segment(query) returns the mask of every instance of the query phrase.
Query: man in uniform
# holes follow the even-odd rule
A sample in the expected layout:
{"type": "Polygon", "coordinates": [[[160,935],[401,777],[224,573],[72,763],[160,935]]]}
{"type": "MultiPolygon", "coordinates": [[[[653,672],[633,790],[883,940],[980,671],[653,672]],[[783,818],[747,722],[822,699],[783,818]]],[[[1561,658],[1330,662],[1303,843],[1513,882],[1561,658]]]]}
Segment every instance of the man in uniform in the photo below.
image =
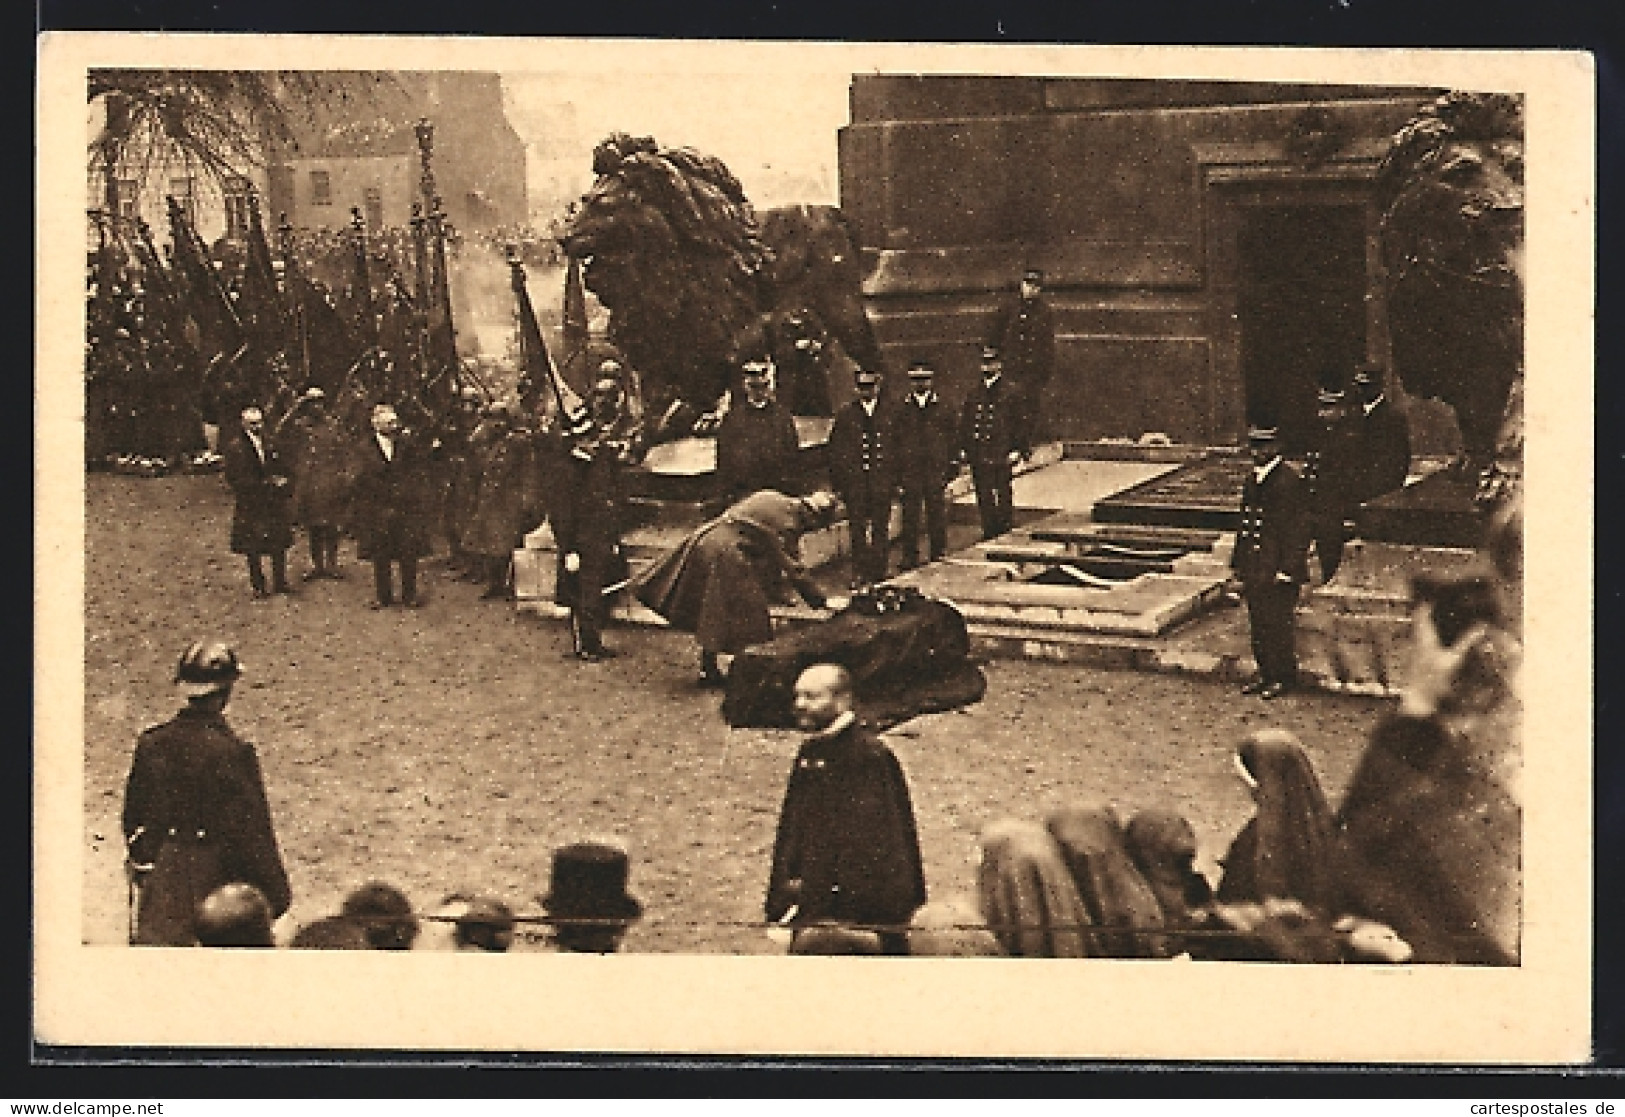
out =
{"type": "Polygon", "coordinates": [[[351,441],[327,407],[325,394],[319,386],[307,389],[292,428],[294,473],[294,519],[307,528],[312,567],[304,576],[307,580],[344,577],[338,566],[340,526],[346,515],[351,481],[351,441]]]}
{"type": "Polygon", "coordinates": [[[1358,498],[1353,491],[1359,468],[1359,418],[1346,407],[1344,391],[1334,388],[1322,388],[1318,396],[1318,440],[1306,453],[1303,477],[1310,505],[1314,546],[1323,584],[1330,581],[1340,565],[1344,544],[1348,534],[1347,525],[1358,505],[1358,498]]]}
{"type": "Polygon", "coordinates": [[[931,562],[942,558],[946,551],[946,486],[956,473],[955,435],[952,418],[934,390],[934,371],[923,361],[915,361],[908,370],[910,391],[894,412],[894,433],[902,506],[901,569],[910,570],[919,564],[919,538],[923,513],[931,562]]]}
{"type": "Polygon", "coordinates": [[[361,451],[354,492],[359,539],[358,557],[373,563],[376,598],[370,607],[383,608],[395,604],[391,564],[399,565],[402,604],[413,609],[421,604],[417,586],[417,561],[428,551],[428,530],[424,513],[422,455],[411,435],[401,429],[395,408],[381,403],[372,410],[370,432],[361,451]]]}
{"type": "Polygon", "coordinates": [[[1055,360],[1055,332],[1053,314],[1042,294],[1043,272],[1035,268],[1027,268],[1023,274],[1017,298],[1006,308],[994,337],[1001,349],[1018,403],[1023,440],[1029,445],[1040,436],[1042,394],[1053,372],[1055,360]]]}
{"type": "Polygon", "coordinates": [[[196,945],[198,906],[222,885],[237,882],[253,885],[266,899],[274,917],[287,911],[292,896],[278,848],[256,750],[234,734],[222,716],[242,667],[232,649],[221,642],[196,641],[182,654],[174,678],[188,703],[171,721],[146,730],[138,740],[127,781],[122,816],[124,834],[136,917],[131,942],[146,945],[196,945]]]}
{"type": "Polygon", "coordinates": [[[889,521],[898,478],[891,409],[881,398],[881,374],[861,367],[853,375],[858,398],[844,405],[836,414],[828,439],[829,466],[833,487],[846,506],[851,543],[853,586],[874,584],[886,579],[889,521]]]}
{"type": "Polygon", "coordinates": [[[906,778],[895,756],[877,736],[856,721],[852,678],[843,666],[820,663],[804,670],[795,685],[794,708],[798,726],[806,735],[791,771],[777,831],[765,906],[767,921],[802,926],[827,921],[894,928],[881,934],[887,953],[906,953],[906,926],[915,910],[927,901],[924,874],[906,778]]]}
{"type": "Polygon", "coordinates": [[[1409,472],[1411,453],[1410,436],[1406,416],[1385,393],[1379,368],[1363,367],[1355,373],[1354,383],[1360,402],[1360,440],[1358,480],[1355,496],[1361,502],[1372,500],[1403,486],[1409,472]]]}
{"type": "Polygon", "coordinates": [[[769,359],[744,363],[741,371],[745,399],[730,406],[716,432],[718,495],[725,504],[732,504],[753,492],[770,489],[793,496],[797,490],[796,467],[799,439],[791,412],[774,398],[770,382],[775,367],[769,359]]]}
{"type": "Polygon", "coordinates": [[[592,426],[586,435],[573,441],[567,459],[569,472],[553,515],[553,530],[561,562],[555,600],[570,608],[573,654],[586,662],[595,662],[616,654],[602,643],[602,632],[607,613],[605,593],[626,580],[626,563],[621,551],[623,469],[637,460],[642,450],[634,422],[626,412],[624,391],[615,376],[601,374],[591,393],[592,426]]]}
{"type": "Polygon", "coordinates": [[[1249,433],[1253,462],[1242,491],[1241,516],[1231,566],[1241,583],[1249,615],[1252,649],[1259,673],[1241,689],[1268,699],[1277,697],[1296,685],[1295,612],[1300,586],[1308,580],[1309,508],[1304,482],[1281,456],[1275,428],[1255,427],[1249,433]]]}
{"type": "Polygon", "coordinates": [[[291,511],[291,474],[265,431],[263,413],[259,407],[247,407],[240,412],[241,426],[238,436],[229,440],[224,453],[224,477],[236,500],[230,534],[230,550],[246,557],[248,572],[255,600],[267,599],[271,593],[292,594],[287,578],[286,553],[292,542],[291,511]],[[268,591],[261,557],[270,555],[272,586],[268,591]]]}
{"type": "Polygon", "coordinates": [[[1028,455],[1028,445],[1022,433],[1018,409],[1019,401],[1004,381],[1001,354],[996,346],[987,346],[983,349],[980,381],[966,398],[961,415],[959,438],[961,452],[970,464],[984,540],[990,540],[1011,530],[1013,526],[1012,471],[1014,464],[1028,455]]]}

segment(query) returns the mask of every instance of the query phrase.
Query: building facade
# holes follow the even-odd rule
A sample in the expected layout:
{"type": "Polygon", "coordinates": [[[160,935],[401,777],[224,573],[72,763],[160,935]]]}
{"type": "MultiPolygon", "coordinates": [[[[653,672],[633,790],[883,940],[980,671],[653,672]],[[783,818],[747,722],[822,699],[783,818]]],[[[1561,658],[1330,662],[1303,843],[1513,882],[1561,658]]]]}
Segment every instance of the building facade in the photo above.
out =
{"type": "Polygon", "coordinates": [[[865,291],[888,365],[899,370],[916,358],[934,362],[947,395],[957,398],[975,375],[978,352],[1026,266],[1043,268],[1058,335],[1056,370],[1042,404],[1056,434],[1066,439],[1137,438],[1153,431],[1190,444],[1237,445],[1250,421],[1279,422],[1289,443],[1301,445],[1313,420],[1317,385],[1347,382],[1358,361],[1388,362],[1373,177],[1392,133],[1440,90],[1119,79],[857,75],[851,85],[851,124],[840,132],[841,200],[874,263],[865,291]]]}

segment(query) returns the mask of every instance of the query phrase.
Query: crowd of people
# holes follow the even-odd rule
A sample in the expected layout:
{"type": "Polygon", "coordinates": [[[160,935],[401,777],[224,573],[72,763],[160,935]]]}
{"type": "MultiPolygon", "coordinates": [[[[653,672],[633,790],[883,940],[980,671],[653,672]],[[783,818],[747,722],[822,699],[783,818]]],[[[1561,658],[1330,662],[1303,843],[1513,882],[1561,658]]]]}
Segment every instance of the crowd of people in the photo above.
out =
{"type": "MultiPolygon", "coordinates": [[[[1240,744],[1234,762],[1258,809],[1227,850],[1217,882],[1199,872],[1190,822],[1152,804],[1122,820],[1113,808],[1089,805],[1038,819],[995,819],[982,831],[977,895],[929,902],[907,779],[892,751],[857,719],[852,676],[833,662],[809,667],[795,683],[794,714],[805,738],[791,770],[768,875],[762,922],[795,953],[828,953],[1515,963],[1518,957],[1517,616],[1521,536],[1515,501],[1492,529],[1476,597],[1418,582],[1411,673],[1399,709],[1377,727],[1343,803],[1333,808],[1304,749],[1283,731],[1259,731],[1240,744]]],[[[908,393],[891,400],[878,369],[856,368],[853,400],[836,412],[829,440],[829,487],[805,484],[793,422],[775,398],[771,360],[742,364],[739,396],[718,427],[719,482],[727,506],[635,579],[623,556],[624,474],[648,449],[626,370],[614,359],[598,366],[586,401],[555,392],[539,409],[464,392],[449,419],[422,433],[407,429],[393,406],[377,403],[360,433],[314,387],[272,424],[259,407],[245,407],[222,451],[235,504],[229,546],[244,557],[256,599],[295,592],[286,566],[295,523],[308,530],[312,578],[343,578],[339,542],[348,531],[374,572],[374,608],[423,605],[417,563],[443,537],[453,566],[497,601],[512,597],[511,554],[544,521],[557,541],[556,599],[570,611],[573,655],[592,663],[616,653],[603,642],[607,596],[623,587],[699,643],[702,684],[723,683],[723,658],[772,638],[769,605],[794,589],[812,606],[839,610],[800,564],[800,538],[847,515],[855,590],[887,579],[892,505],[904,501],[903,567],[945,552],[945,486],[968,465],[987,539],[1011,529],[1011,469],[1032,450],[1044,369],[1029,352],[1009,381],[1002,347],[982,350],[982,375],[955,416],[944,409],[928,362],[908,368],[908,393]]],[[[185,652],[175,675],[189,702],[175,719],[142,735],[131,770],[124,812],[137,943],[267,945],[290,901],[254,749],[234,736],[222,715],[240,668],[230,647],[199,642],[185,652]]],[[[643,907],[627,890],[628,854],[616,846],[587,842],[558,849],[541,917],[520,916],[501,899],[456,891],[421,913],[396,889],[376,881],[354,892],[339,912],[296,931],[292,946],[413,948],[425,923],[451,948],[506,951],[533,921],[560,950],[613,951],[643,907]]],[[[1275,431],[1257,429],[1234,560],[1252,621],[1259,677],[1246,688],[1269,698],[1296,682],[1290,620],[1313,544],[1325,579],[1335,574],[1345,518],[1323,495],[1358,487],[1330,435],[1300,476],[1281,455],[1275,431]]],[[[1002,339],[1030,349],[1040,277],[1029,272],[1002,339]]],[[[1369,378],[1356,381],[1367,417],[1384,402],[1369,378]]],[[[1340,399],[1325,399],[1328,433],[1345,420],[1340,399]]]]}

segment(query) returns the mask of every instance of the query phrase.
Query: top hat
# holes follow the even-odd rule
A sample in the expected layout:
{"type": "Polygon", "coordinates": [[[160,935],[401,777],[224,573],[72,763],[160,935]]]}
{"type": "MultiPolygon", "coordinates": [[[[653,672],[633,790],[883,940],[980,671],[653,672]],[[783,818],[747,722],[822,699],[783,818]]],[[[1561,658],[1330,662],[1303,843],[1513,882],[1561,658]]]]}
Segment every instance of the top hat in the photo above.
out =
{"type": "Polygon", "coordinates": [[[1249,442],[1256,443],[1267,443],[1276,441],[1278,437],[1278,429],[1272,426],[1256,425],[1249,428],[1248,437],[1249,442]]]}
{"type": "Polygon", "coordinates": [[[910,364],[906,374],[911,377],[929,377],[934,375],[934,371],[925,361],[915,361],[910,364]]]}
{"type": "Polygon", "coordinates": [[[605,843],[583,842],[560,847],[553,852],[550,891],[540,899],[546,914],[563,919],[628,921],[642,914],[642,904],[626,890],[629,872],[629,859],[625,849],[605,843]]]}

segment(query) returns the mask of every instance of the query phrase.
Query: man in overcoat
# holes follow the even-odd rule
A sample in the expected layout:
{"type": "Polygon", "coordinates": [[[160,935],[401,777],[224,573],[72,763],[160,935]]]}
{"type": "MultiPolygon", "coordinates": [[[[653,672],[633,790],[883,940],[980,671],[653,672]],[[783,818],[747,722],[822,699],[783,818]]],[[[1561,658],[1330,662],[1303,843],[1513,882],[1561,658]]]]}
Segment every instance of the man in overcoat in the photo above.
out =
{"type": "Polygon", "coordinates": [[[919,564],[919,537],[923,521],[928,540],[930,562],[942,558],[947,547],[946,488],[957,472],[954,421],[934,389],[934,372],[926,362],[914,362],[908,372],[910,392],[893,410],[895,445],[902,505],[901,568],[908,571],[919,564]]]}
{"type": "Polygon", "coordinates": [[[926,902],[926,886],[910,797],[902,768],[889,748],[857,721],[851,675],[839,665],[821,664],[806,669],[796,681],[794,706],[798,727],[806,734],[791,771],[779,820],[765,905],[767,921],[804,925],[824,921],[883,926],[882,939],[888,953],[904,953],[905,928],[915,910],[926,902]]]}
{"type": "Polygon", "coordinates": [[[392,563],[399,567],[401,603],[410,608],[422,604],[417,585],[417,561],[429,551],[422,451],[411,434],[402,429],[395,409],[386,403],[373,408],[370,431],[358,455],[358,470],[354,488],[359,558],[373,564],[376,598],[371,607],[380,609],[395,604],[392,563]]]}
{"type": "Polygon", "coordinates": [[[1410,434],[1406,415],[1386,393],[1380,378],[1380,370],[1363,368],[1356,372],[1354,383],[1359,399],[1359,465],[1356,488],[1357,499],[1362,502],[1372,500],[1403,486],[1409,473],[1411,454],[1410,434]]]}
{"type": "Polygon", "coordinates": [[[199,904],[224,883],[240,882],[252,885],[267,899],[274,917],[286,913],[292,897],[275,836],[256,749],[236,736],[222,716],[241,668],[233,650],[223,643],[199,641],[191,645],[181,657],[174,677],[188,704],[170,721],[145,731],[138,740],[126,784],[122,822],[136,915],[131,942],[146,945],[197,945],[196,921],[199,904]]]}
{"type": "Polygon", "coordinates": [[[744,399],[734,401],[721,421],[716,434],[717,480],[720,499],[729,505],[763,488],[793,494],[798,491],[796,462],[800,440],[790,411],[774,397],[771,385],[774,367],[770,360],[748,361],[740,368],[744,399]]]}
{"type": "Polygon", "coordinates": [[[684,542],[638,577],[633,587],[637,598],[679,630],[694,633],[701,652],[701,685],[720,686],[724,681],[718,658],[773,639],[771,604],[786,600],[791,586],[814,608],[836,605],[809,576],[800,559],[801,535],[829,523],[839,503],[831,492],[814,492],[804,499],[766,490],[754,493],[695,530],[684,542]]]}
{"type": "Polygon", "coordinates": [[[1011,530],[1013,526],[1012,476],[1013,466],[1030,452],[1024,436],[1019,411],[1020,401],[1004,379],[1002,358],[997,347],[986,346],[981,357],[981,379],[966,398],[960,415],[959,446],[971,469],[984,540],[990,540],[1011,530]]]}
{"type": "Polygon", "coordinates": [[[305,575],[306,580],[344,577],[338,565],[341,526],[346,521],[353,474],[353,438],[347,435],[326,404],[325,392],[314,386],[307,390],[289,432],[294,472],[294,519],[307,530],[312,567],[305,575]]]}
{"type": "Polygon", "coordinates": [[[616,654],[603,644],[602,633],[607,613],[605,591],[626,579],[626,564],[621,548],[625,496],[623,470],[641,455],[641,439],[626,410],[625,395],[618,379],[602,375],[593,387],[591,401],[592,427],[585,436],[571,440],[562,491],[555,503],[552,526],[561,561],[555,600],[570,608],[574,655],[591,663],[616,654]]]}
{"type": "Polygon", "coordinates": [[[1232,568],[1240,581],[1249,616],[1252,648],[1259,674],[1242,687],[1243,692],[1269,699],[1280,696],[1296,685],[1295,610],[1300,588],[1308,580],[1309,504],[1303,481],[1281,455],[1276,429],[1257,426],[1248,432],[1254,463],[1243,485],[1240,523],[1232,556],[1232,568]]]}
{"type": "Polygon", "coordinates": [[[241,425],[237,436],[228,440],[224,453],[224,477],[235,499],[229,549],[245,557],[254,598],[261,601],[273,592],[286,594],[293,592],[287,580],[286,552],[292,544],[291,507],[292,494],[291,473],[265,430],[263,412],[257,407],[245,407],[240,414],[241,425]],[[272,584],[268,591],[261,559],[270,556],[272,584]]]}
{"type": "Polygon", "coordinates": [[[898,481],[897,456],[891,408],[881,395],[881,376],[877,371],[860,368],[853,374],[857,397],[837,411],[828,440],[829,469],[834,488],[846,506],[851,544],[854,585],[870,585],[885,580],[888,561],[890,515],[898,481]]]}
{"type": "Polygon", "coordinates": [[[536,528],[545,514],[540,504],[539,440],[514,404],[497,402],[473,440],[480,448],[480,473],[474,514],[463,536],[463,546],[472,555],[480,556],[486,578],[485,599],[511,599],[510,573],[513,551],[522,545],[525,535],[536,528]]]}
{"type": "Polygon", "coordinates": [[[1314,547],[1323,583],[1330,581],[1340,566],[1348,525],[1360,503],[1355,491],[1360,465],[1360,437],[1359,418],[1345,406],[1345,394],[1341,389],[1323,389],[1318,394],[1318,430],[1315,443],[1306,451],[1303,478],[1310,506],[1314,547]]]}
{"type": "Polygon", "coordinates": [[[1017,296],[1004,310],[997,329],[993,336],[1002,353],[1017,401],[1023,440],[1030,445],[1041,436],[1043,392],[1053,373],[1056,347],[1054,315],[1043,294],[1043,272],[1035,267],[1024,270],[1017,296]]]}

